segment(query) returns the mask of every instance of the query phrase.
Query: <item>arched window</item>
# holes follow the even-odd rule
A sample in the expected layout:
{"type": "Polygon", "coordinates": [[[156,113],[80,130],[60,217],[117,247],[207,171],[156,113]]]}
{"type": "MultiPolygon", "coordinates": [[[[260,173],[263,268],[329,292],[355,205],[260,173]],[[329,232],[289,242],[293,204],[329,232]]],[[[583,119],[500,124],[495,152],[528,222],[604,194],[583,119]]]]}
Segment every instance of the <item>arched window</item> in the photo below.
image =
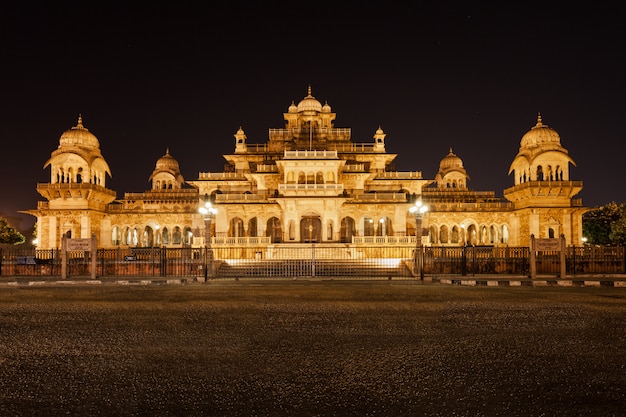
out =
{"type": "Polygon", "coordinates": [[[254,217],[249,220],[248,225],[248,236],[253,237],[257,237],[258,235],[258,224],[257,217],[254,217]]]}
{"type": "Polygon", "coordinates": [[[374,236],[375,234],[375,230],[376,226],[374,220],[366,215],[363,220],[363,235],[366,236],[374,236]]]}
{"type": "Polygon", "coordinates": [[[144,247],[150,247],[154,246],[154,242],[153,238],[154,238],[153,230],[150,226],[146,226],[144,229],[142,238],[142,242],[144,247]]]}
{"type": "Polygon", "coordinates": [[[244,224],[242,219],[238,217],[235,217],[230,220],[229,230],[228,231],[228,236],[231,237],[240,237],[244,236],[244,224]]]}
{"type": "Polygon", "coordinates": [[[282,240],[282,229],[280,221],[277,217],[271,217],[267,223],[266,236],[271,238],[271,243],[280,243],[282,240]]]}
{"type": "Polygon", "coordinates": [[[430,228],[429,226],[429,243],[434,244],[436,245],[438,236],[437,229],[435,226],[431,226],[430,228]]]}
{"type": "Polygon", "coordinates": [[[191,245],[193,240],[193,233],[191,229],[191,227],[187,226],[184,230],[184,237],[183,235],[184,241],[184,245],[191,245]]]}
{"type": "Polygon", "coordinates": [[[176,226],[173,231],[172,236],[172,243],[175,245],[180,245],[182,241],[182,235],[180,227],[176,226]]]}
{"type": "Polygon", "coordinates": [[[493,224],[489,229],[489,243],[491,244],[495,244],[493,243],[497,242],[497,229],[493,224]]]}
{"type": "Polygon", "coordinates": [[[460,243],[460,236],[459,229],[457,226],[453,226],[451,236],[451,243],[455,244],[460,243]]]}
{"type": "Polygon", "coordinates": [[[537,178],[537,181],[543,181],[544,179],[544,175],[542,166],[537,166],[536,174],[537,178]]]}
{"type": "Polygon", "coordinates": [[[112,244],[116,246],[119,246],[121,242],[121,238],[122,238],[119,226],[114,226],[112,229],[112,237],[111,235],[112,240],[112,244]]]}
{"type": "Polygon", "coordinates": [[[340,241],[343,243],[348,243],[352,242],[352,238],[356,233],[355,226],[355,222],[353,218],[349,217],[345,217],[341,219],[340,234],[340,241]]]}
{"type": "Polygon", "coordinates": [[[124,245],[129,246],[130,246],[132,237],[131,230],[129,227],[125,227],[124,230],[122,237],[123,240],[122,241],[124,245]]]}
{"type": "Polygon", "coordinates": [[[378,219],[377,226],[376,235],[379,236],[392,236],[393,234],[393,227],[391,219],[388,217],[380,217],[382,218],[378,219]]]}
{"type": "Polygon", "coordinates": [[[508,229],[507,225],[502,225],[500,228],[500,242],[505,244],[508,243],[508,237],[509,237],[508,233],[508,229]]]}
{"type": "Polygon", "coordinates": [[[440,228],[439,235],[439,242],[443,244],[448,243],[449,235],[448,227],[446,225],[442,225],[440,228]]]}
{"type": "Polygon", "coordinates": [[[303,217],[300,222],[300,241],[304,243],[311,242],[320,242],[322,237],[322,226],[321,221],[319,217],[311,216],[303,217]]]}

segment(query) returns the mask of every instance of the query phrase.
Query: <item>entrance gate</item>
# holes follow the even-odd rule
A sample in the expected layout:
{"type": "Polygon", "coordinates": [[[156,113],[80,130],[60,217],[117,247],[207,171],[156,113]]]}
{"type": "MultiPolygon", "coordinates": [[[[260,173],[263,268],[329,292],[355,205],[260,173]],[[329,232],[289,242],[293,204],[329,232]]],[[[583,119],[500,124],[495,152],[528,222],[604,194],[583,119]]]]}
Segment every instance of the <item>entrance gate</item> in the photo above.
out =
{"type": "Polygon", "coordinates": [[[536,278],[539,267],[541,273],[555,273],[559,278],[564,278],[566,274],[566,256],[565,238],[562,234],[560,238],[536,238],[531,234],[530,244],[530,278],[536,278]],[[559,266],[558,270],[556,267],[557,263],[559,266]]]}

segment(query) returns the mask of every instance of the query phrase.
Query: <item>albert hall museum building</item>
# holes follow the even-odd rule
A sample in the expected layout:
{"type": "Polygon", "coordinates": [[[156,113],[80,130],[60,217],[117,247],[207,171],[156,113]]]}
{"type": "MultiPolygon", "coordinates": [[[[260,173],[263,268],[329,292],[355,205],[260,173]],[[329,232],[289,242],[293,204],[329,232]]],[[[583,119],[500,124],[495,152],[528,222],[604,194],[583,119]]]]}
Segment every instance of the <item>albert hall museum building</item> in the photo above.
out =
{"type": "Polygon", "coordinates": [[[582,182],[570,179],[570,167],[576,165],[561,143],[559,134],[543,122],[541,116],[521,139],[518,153],[512,159],[509,172],[514,183],[497,198],[494,191],[475,191],[467,187],[469,176],[460,157],[450,149],[443,149],[438,171],[433,178],[424,178],[420,171],[400,172],[392,168],[397,155],[386,152],[384,131],[379,127],[368,142],[358,143],[352,141],[350,128],[334,127],[336,113],[316,99],[309,87],[305,97],[288,105],[284,114],[284,127],[270,129],[266,143],[249,143],[243,128],[234,132],[233,152],[222,156],[226,159],[224,172],[201,172],[192,180],[182,177],[177,159],[166,149],[149,176],[151,188],[142,192],[125,192],[122,198],[105,184],[111,172],[96,136],[88,130],[79,115],[76,125],[63,133],[43,168],[50,169],[50,182],[37,184],[37,191],[45,200],[39,202],[36,209],[25,211],[36,217],[37,249],[60,248],[63,236],[96,239],[98,248],[199,247],[241,246],[252,245],[267,256],[276,247],[299,247],[314,243],[351,249],[360,245],[453,246],[475,245],[506,246],[528,246],[532,236],[540,238],[564,237],[567,245],[580,245],[582,237],[582,214],[588,210],[576,196],[582,189],[582,182]]]}

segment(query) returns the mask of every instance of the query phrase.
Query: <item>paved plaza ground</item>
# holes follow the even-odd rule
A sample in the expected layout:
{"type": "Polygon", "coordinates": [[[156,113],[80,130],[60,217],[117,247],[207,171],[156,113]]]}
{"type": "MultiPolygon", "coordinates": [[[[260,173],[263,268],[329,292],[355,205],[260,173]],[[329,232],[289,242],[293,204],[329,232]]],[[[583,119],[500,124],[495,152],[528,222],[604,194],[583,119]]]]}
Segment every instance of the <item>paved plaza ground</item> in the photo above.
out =
{"type": "Polygon", "coordinates": [[[476,287],[445,285],[420,285],[414,281],[286,281],[237,282],[179,285],[155,285],[0,287],[0,416],[489,416],[626,416],[626,288],[588,287],[476,287]]]}

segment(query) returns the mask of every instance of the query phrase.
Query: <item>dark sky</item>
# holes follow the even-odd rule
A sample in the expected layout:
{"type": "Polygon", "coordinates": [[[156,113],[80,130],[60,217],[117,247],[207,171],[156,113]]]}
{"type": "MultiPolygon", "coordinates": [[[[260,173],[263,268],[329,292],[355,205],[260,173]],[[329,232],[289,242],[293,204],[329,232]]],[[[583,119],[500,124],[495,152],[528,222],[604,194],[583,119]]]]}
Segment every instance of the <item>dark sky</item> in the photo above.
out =
{"type": "Polygon", "coordinates": [[[234,134],[241,125],[251,143],[266,143],[268,129],[284,127],[283,115],[292,101],[302,100],[311,84],[313,96],[337,113],[335,126],[352,128],[354,142],[370,142],[379,125],[385,130],[387,152],[397,153],[396,168],[403,171],[422,171],[425,178],[433,178],[450,147],[464,162],[472,190],[494,190],[498,196],[514,183],[507,170],[518,150],[521,137],[534,125],[540,112],[544,123],[555,129],[577,165],[571,169],[571,179],[584,181],[583,205],[592,207],[612,202],[626,202],[624,181],[626,117],[623,13],[591,4],[563,7],[508,2],[487,6],[473,4],[399,8],[379,8],[360,4],[273,2],[215,8],[208,2],[134,2],[132,6],[116,2],[48,3],[18,2],[2,5],[0,62],[2,70],[0,128],[2,141],[0,171],[0,211],[6,215],[37,207],[36,183],[49,181],[50,171],[42,169],[63,131],[75,125],[80,112],[86,128],[96,135],[113,175],[106,183],[122,197],[125,192],[141,192],[150,188],[148,177],[167,148],[179,162],[185,180],[197,179],[199,172],[223,170],[223,154],[234,152],[234,134]]]}

